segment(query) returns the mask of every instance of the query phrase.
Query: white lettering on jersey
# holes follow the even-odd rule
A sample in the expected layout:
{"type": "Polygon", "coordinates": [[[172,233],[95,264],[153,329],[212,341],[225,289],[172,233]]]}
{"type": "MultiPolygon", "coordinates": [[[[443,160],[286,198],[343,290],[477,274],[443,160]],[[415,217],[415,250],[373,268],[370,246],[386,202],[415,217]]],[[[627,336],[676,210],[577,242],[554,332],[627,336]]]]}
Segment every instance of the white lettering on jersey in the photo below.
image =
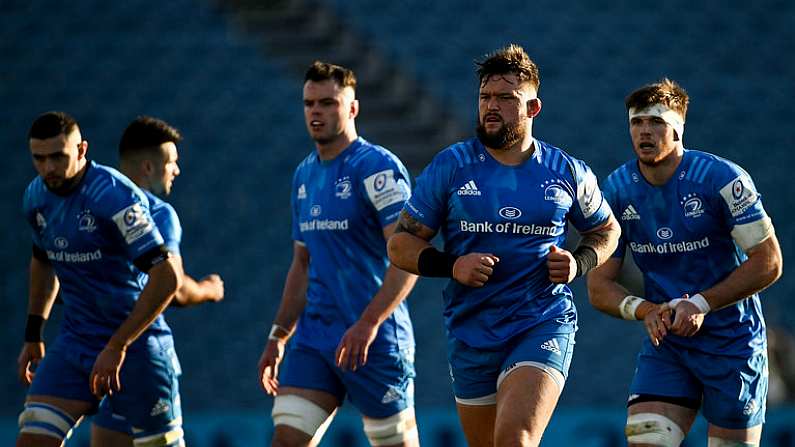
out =
{"type": "Polygon", "coordinates": [[[630,242],[629,245],[632,252],[642,254],[671,254],[691,252],[707,248],[710,244],[710,238],[706,237],[700,240],[677,242],[666,242],[658,244],[651,243],[644,243],[630,242]]]}
{"type": "Polygon", "coordinates": [[[93,252],[75,252],[57,251],[47,250],[47,256],[49,260],[57,262],[82,263],[101,260],[102,256],[100,249],[98,249],[93,252]]]}
{"type": "Polygon", "coordinates": [[[758,195],[754,188],[750,179],[747,175],[742,174],[721,188],[720,193],[728,206],[732,217],[737,217],[744,213],[749,208],[757,202],[758,195]]]}
{"type": "Polygon", "coordinates": [[[131,244],[145,235],[151,232],[155,227],[151,218],[144,211],[140,204],[136,203],[125,208],[115,214],[112,218],[125,240],[127,244],[131,244]]]}
{"type": "Polygon", "coordinates": [[[459,229],[461,232],[484,233],[496,233],[526,235],[557,236],[562,234],[566,227],[546,226],[531,224],[527,225],[514,222],[503,222],[499,223],[487,222],[470,222],[465,220],[461,220],[459,229]]]}
{"type": "Polygon", "coordinates": [[[378,212],[381,210],[396,203],[403,203],[409,198],[410,192],[410,188],[404,179],[400,179],[396,181],[393,169],[388,169],[376,173],[364,179],[365,188],[369,199],[378,212]]]}
{"type": "Polygon", "coordinates": [[[589,218],[600,208],[602,201],[602,195],[599,189],[597,180],[593,173],[587,170],[584,177],[577,187],[577,199],[585,219],[589,218]]]}

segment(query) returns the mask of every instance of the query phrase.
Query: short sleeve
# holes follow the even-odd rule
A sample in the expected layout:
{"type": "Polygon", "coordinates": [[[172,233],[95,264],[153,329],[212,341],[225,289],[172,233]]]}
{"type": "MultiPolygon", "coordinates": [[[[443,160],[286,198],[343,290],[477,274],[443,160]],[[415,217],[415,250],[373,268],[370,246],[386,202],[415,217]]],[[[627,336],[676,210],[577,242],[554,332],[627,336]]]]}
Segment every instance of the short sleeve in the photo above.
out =
{"type": "Polygon", "coordinates": [[[573,159],[571,163],[576,184],[576,196],[569,214],[569,219],[576,229],[581,232],[587,231],[597,227],[603,224],[608,220],[612,213],[610,206],[604,197],[599,187],[596,177],[588,166],[580,160],[573,159]]]}
{"type": "Polygon", "coordinates": [[[180,248],[182,233],[181,223],[177,214],[173,207],[167,203],[163,203],[153,211],[153,216],[155,223],[163,238],[166,247],[168,251],[176,255],[180,255],[180,248]]]}
{"type": "Polygon", "coordinates": [[[110,196],[103,197],[103,204],[109,212],[113,227],[120,236],[129,259],[134,260],[151,250],[164,244],[163,238],[150,212],[149,202],[142,191],[134,186],[128,186],[117,182],[110,196]]]}
{"type": "Polygon", "coordinates": [[[718,196],[717,201],[729,228],[754,222],[768,217],[762,204],[761,198],[750,175],[736,164],[726,161],[719,173],[716,174],[716,186],[718,190],[718,196]]]}
{"type": "Polygon", "coordinates": [[[304,241],[300,230],[299,209],[299,201],[306,198],[306,187],[304,183],[299,184],[299,172],[297,168],[293,178],[290,198],[291,210],[291,231],[292,239],[302,245],[304,245],[304,241]]]}
{"type": "Polygon", "coordinates": [[[448,192],[455,165],[450,158],[448,151],[444,151],[435,157],[431,163],[425,168],[419,177],[411,198],[407,201],[403,210],[418,221],[434,231],[438,230],[446,215],[448,192]]]}
{"type": "MultiPolygon", "coordinates": [[[[621,209],[616,182],[617,174],[613,173],[607,179],[603,190],[603,195],[604,199],[612,210],[621,209]]],[[[621,228],[621,234],[619,238],[617,247],[611,257],[623,259],[625,255],[626,243],[625,234],[627,233],[624,222],[619,220],[621,228]]]]}
{"type": "Polygon", "coordinates": [[[400,160],[392,154],[377,152],[368,158],[362,165],[361,175],[363,186],[364,198],[375,211],[382,228],[395,222],[401,210],[411,194],[410,177],[407,170],[400,160]]]}

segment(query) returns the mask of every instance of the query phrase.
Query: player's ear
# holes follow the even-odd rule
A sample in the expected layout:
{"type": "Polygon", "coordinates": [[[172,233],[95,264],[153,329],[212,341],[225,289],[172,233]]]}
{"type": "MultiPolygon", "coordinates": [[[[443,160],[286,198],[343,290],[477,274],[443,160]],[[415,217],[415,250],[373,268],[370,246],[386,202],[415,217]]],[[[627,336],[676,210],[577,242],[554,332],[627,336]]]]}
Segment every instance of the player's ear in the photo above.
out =
{"type": "Polygon", "coordinates": [[[82,140],[78,145],[78,160],[85,158],[88,148],[88,143],[86,140],[82,140]]]}
{"type": "Polygon", "coordinates": [[[144,158],[141,162],[141,167],[144,174],[148,176],[154,174],[155,170],[154,164],[150,159],[146,158],[144,158]]]}
{"type": "Polygon", "coordinates": [[[534,98],[526,101],[527,109],[527,114],[529,118],[533,118],[539,114],[541,110],[542,106],[542,102],[541,102],[540,98],[534,98]]]}
{"type": "Polygon", "coordinates": [[[359,103],[358,99],[353,99],[350,106],[349,117],[352,119],[357,117],[359,112],[359,103]]]}

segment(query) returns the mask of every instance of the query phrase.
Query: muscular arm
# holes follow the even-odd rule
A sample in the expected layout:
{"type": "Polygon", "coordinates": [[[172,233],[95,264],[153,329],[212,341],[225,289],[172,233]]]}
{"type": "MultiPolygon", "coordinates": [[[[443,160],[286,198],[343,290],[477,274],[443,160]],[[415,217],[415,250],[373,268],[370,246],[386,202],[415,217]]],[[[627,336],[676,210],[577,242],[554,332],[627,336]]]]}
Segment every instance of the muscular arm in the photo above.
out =
{"type": "MultiPolygon", "coordinates": [[[[621,270],[623,259],[617,258],[610,258],[597,268],[588,273],[587,278],[587,285],[590,303],[593,307],[602,312],[617,318],[622,318],[618,307],[625,297],[631,294],[628,290],[616,281],[621,270]]],[[[654,304],[647,301],[640,304],[636,310],[635,315],[637,319],[643,320],[647,313],[654,308],[654,304]]]]}
{"type": "Polygon", "coordinates": [[[279,386],[277,378],[280,364],[283,358],[286,342],[293,333],[298,320],[306,304],[306,294],[308,286],[308,273],[310,257],[309,251],[304,245],[293,242],[293,258],[285,282],[281,302],[274,321],[273,330],[269,336],[262,354],[258,363],[259,381],[264,391],[272,395],[277,395],[279,386]]]}
{"type": "MultiPolygon", "coordinates": [[[[417,280],[417,276],[390,265],[387,270],[381,287],[364,310],[356,323],[347,330],[340,342],[336,351],[337,364],[343,368],[355,370],[359,366],[366,364],[369,347],[375,338],[379,327],[392,313],[397,306],[407,297],[417,280]]],[[[388,241],[395,231],[398,224],[394,223],[383,228],[384,239],[388,241]]]]}
{"type": "Polygon", "coordinates": [[[723,308],[762,290],[774,283],[782,275],[783,261],[780,246],[775,234],[771,234],[767,239],[747,251],[748,259],[724,279],[713,286],[701,292],[712,309],[723,308]]]}
{"type": "Polygon", "coordinates": [[[293,257],[285,282],[280,305],[275,318],[274,323],[289,331],[288,334],[278,334],[287,338],[292,333],[299,318],[306,304],[306,294],[308,286],[308,272],[310,256],[308,250],[304,245],[294,242],[293,247],[293,257]]]}
{"type": "MultiPolygon", "coordinates": [[[[223,282],[217,274],[211,274],[199,281],[186,274],[183,274],[181,285],[171,303],[172,306],[181,307],[186,307],[202,303],[206,301],[219,301],[223,299],[224,295],[224,291],[223,282]]],[[[182,271],[182,262],[181,257],[176,256],[175,260],[179,265],[182,271]]]]}
{"type": "Polygon", "coordinates": [[[182,273],[178,260],[168,258],[152,267],[148,272],[149,280],[135,304],[130,314],[115,332],[106,346],[124,350],[141,335],[164,309],[168,306],[180,285],[182,273]]]}
{"type": "Polygon", "coordinates": [[[600,265],[609,259],[616,249],[621,232],[619,224],[611,213],[609,220],[601,226],[581,234],[581,239],[577,247],[588,247],[594,250],[597,255],[598,260],[597,265],[600,265]]]}
{"type": "Polygon", "coordinates": [[[28,314],[42,316],[45,320],[49,317],[51,310],[59,289],[59,282],[53,268],[50,264],[38,259],[32,256],[29,269],[30,275],[28,314]]]}
{"type": "Polygon", "coordinates": [[[585,274],[593,268],[600,265],[606,261],[616,249],[621,230],[619,225],[612,214],[606,222],[595,228],[581,233],[581,239],[577,247],[572,253],[552,245],[546,259],[549,272],[549,278],[552,283],[571,283],[576,277],[585,274]]]}
{"type": "Polygon", "coordinates": [[[415,274],[419,274],[417,263],[420,252],[431,245],[429,241],[434,237],[435,231],[419,222],[404,210],[400,214],[394,233],[388,240],[387,247],[389,258],[393,265],[405,271],[415,274]]]}

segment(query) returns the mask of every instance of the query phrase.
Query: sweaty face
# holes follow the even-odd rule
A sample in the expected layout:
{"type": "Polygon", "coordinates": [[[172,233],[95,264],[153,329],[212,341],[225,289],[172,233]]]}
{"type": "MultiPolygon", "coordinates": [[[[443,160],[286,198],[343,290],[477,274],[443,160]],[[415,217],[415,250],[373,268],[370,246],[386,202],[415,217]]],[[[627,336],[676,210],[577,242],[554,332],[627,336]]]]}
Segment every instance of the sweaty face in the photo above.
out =
{"type": "Polygon", "coordinates": [[[342,88],[332,80],[319,81],[321,82],[307,81],[304,86],[303,95],[305,121],[309,135],[317,144],[328,144],[341,136],[353,115],[351,104],[354,99],[354,90],[349,87],[342,88]]]}
{"type": "Polygon", "coordinates": [[[517,76],[512,74],[492,75],[482,83],[479,93],[479,118],[476,130],[478,138],[486,147],[497,150],[506,150],[524,138],[527,132],[527,101],[532,99],[533,89],[527,84],[520,84],[517,76]]]}
{"type": "Polygon", "coordinates": [[[62,134],[46,139],[39,139],[31,138],[29,142],[34,167],[39,175],[43,180],[48,189],[54,192],[59,193],[68,191],[77,179],[77,175],[85,163],[85,151],[86,143],[82,139],[79,130],[75,129],[68,135],[62,134]]]}
{"type": "Polygon", "coordinates": [[[660,117],[654,116],[635,116],[630,121],[630,134],[632,141],[634,150],[639,162],[649,166],[656,166],[663,162],[670,156],[676,154],[677,142],[674,138],[676,131],[660,117]]]}
{"type": "Polygon", "coordinates": [[[175,143],[171,142],[167,142],[160,145],[160,157],[152,161],[154,166],[153,172],[149,182],[152,192],[159,195],[169,195],[175,178],[181,173],[177,163],[178,157],[178,152],[175,143]]]}

